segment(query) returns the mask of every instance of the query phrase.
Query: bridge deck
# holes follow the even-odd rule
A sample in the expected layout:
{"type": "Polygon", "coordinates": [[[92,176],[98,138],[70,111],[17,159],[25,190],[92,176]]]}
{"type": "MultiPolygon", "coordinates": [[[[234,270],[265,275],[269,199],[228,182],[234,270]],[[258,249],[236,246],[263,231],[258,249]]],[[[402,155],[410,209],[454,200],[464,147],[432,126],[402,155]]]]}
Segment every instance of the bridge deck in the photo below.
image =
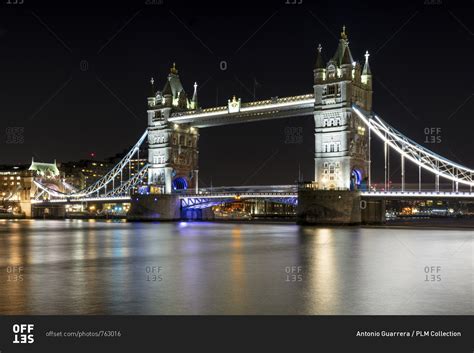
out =
{"type": "Polygon", "coordinates": [[[465,199],[474,199],[474,193],[468,192],[447,192],[439,191],[441,192],[429,191],[402,191],[373,191],[369,192],[362,192],[361,194],[364,198],[385,199],[389,200],[404,199],[465,199]]]}
{"type": "Polygon", "coordinates": [[[240,109],[236,112],[230,112],[227,106],[192,111],[190,112],[181,112],[172,114],[168,121],[176,123],[188,123],[195,127],[202,128],[215,126],[258,121],[270,119],[283,118],[297,116],[312,115],[314,112],[314,103],[315,99],[313,94],[309,94],[299,96],[279,98],[269,100],[246,103],[242,103],[240,109]]]}

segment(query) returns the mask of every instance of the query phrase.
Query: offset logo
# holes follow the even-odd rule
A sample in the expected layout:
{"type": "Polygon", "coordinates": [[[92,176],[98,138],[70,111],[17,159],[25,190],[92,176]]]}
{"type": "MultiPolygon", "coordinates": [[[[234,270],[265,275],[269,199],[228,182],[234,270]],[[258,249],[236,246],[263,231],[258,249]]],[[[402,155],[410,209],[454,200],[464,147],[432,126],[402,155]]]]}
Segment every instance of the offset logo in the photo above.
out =
{"type": "Polygon", "coordinates": [[[34,328],[34,324],[14,324],[13,326],[13,330],[14,336],[13,343],[18,344],[30,344],[34,343],[34,336],[33,332],[34,328]]]}

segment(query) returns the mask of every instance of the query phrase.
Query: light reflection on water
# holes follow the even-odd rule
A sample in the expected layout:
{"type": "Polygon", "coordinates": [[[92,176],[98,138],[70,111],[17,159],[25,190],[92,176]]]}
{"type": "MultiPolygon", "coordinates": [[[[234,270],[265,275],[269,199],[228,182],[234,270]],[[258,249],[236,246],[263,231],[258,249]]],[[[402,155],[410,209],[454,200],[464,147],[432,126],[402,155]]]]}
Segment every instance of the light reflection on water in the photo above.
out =
{"type": "Polygon", "coordinates": [[[473,231],[453,230],[300,227],[292,224],[162,223],[142,223],[79,221],[8,220],[0,222],[0,313],[5,314],[473,314],[473,275],[474,262],[473,231]],[[426,266],[440,267],[441,281],[426,282],[426,266]],[[23,282],[9,281],[7,270],[23,265],[23,282]],[[301,281],[289,282],[285,268],[301,268],[301,281]],[[162,280],[147,281],[147,266],[161,268],[158,274],[162,280]]]}

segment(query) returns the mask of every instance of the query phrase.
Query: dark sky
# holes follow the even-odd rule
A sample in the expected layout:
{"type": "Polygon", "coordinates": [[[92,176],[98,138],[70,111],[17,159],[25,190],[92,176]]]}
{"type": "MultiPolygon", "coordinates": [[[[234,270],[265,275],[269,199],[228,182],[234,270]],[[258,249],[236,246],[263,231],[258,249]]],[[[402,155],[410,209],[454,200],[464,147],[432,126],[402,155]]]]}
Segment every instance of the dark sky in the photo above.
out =
{"type": "MultiPolygon", "coordinates": [[[[362,61],[365,50],[369,50],[374,82],[374,109],[381,117],[416,141],[424,142],[426,128],[441,128],[441,143],[424,145],[457,162],[474,167],[474,98],[473,1],[421,0],[404,3],[399,1],[356,2],[324,1],[291,5],[279,0],[263,3],[239,1],[211,3],[147,0],[131,2],[67,2],[28,1],[15,5],[3,0],[0,6],[0,111],[3,135],[0,163],[27,163],[33,155],[37,161],[66,161],[83,159],[95,152],[98,159],[106,158],[131,146],[146,128],[146,98],[150,92],[149,81],[152,75],[160,88],[164,84],[170,66],[175,60],[186,91],[191,94],[194,80],[200,84],[199,97],[201,106],[223,105],[234,94],[246,101],[252,100],[254,79],[258,80],[257,99],[311,93],[316,46],[321,42],[326,59],[335,52],[342,25],[346,25],[352,52],[356,60],[362,61]],[[11,127],[24,128],[24,143],[13,144],[7,133],[11,127]],[[219,69],[222,60],[227,62],[227,70],[219,69]]],[[[313,178],[314,125],[311,116],[205,129],[200,130],[200,179],[203,184],[226,185],[278,184],[291,183],[297,178],[299,164],[305,179],[313,178]],[[285,143],[285,127],[303,128],[303,142],[294,144],[285,143]]],[[[373,149],[380,151],[380,144],[373,149]]]]}

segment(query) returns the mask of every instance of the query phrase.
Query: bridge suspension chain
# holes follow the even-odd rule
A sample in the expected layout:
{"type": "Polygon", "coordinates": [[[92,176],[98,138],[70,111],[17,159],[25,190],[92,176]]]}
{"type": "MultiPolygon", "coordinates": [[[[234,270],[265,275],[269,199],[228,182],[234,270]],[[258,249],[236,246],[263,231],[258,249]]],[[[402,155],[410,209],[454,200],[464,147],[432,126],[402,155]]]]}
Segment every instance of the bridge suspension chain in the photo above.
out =
{"type": "Polygon", "coordinates": [[[35,180],[34,183],[42,192],[37,194],[36,199],[39,199],[40,196],[46,193],[55,198],[72,198],[76,199],[94,196],[99,197],[102,190],[105,197],[121,195],[127,187],[135,187],[143,178],[148,167],[148,164],[146,165],[132,177],[131,174],[131,161],[136,153],[139,157],[139,151],[140,147],[145,140],[148,134],[148,130],[146,130],[140,138],[127,154],[107,173],[93,184],[81,190],[76,190],[68,188],[71,192],[63,192],[49,188],[49,187],[35,180]],[[123,169],[128,165],[129,180],[125,182],[123,180],[123,169]],[[117,178],[120,177],[120,186],[116,188],[115,185],[115,178],[117,178]],[[110,183],[112,187],[111,189],[107,187],[110,183]]]}
{"type": "MultiPolygon", "coordinates": [[[[407,159],[424,169],[429,171],[435,175],[436,191],[439,191],[439,176],[452,181],[457,191],[459,183],[472,187],[474,184],[473,175],[473,170],[454,162],[439,155],[413,141],[388,124],[376,115],[372,115],[354,104],[352,109],[367,127],[381,139],[386,147],[384,148],[385,162],[385,190],[389,185],[389,176],[388,172],[389,164],[388,160],[389,150],[388,146],[397,152],[402,156],[402,171],[404,175],[404,160],[407,159]]],[[[420,181],[421,179],[421,171],[420,174],[420,181]]]]}

